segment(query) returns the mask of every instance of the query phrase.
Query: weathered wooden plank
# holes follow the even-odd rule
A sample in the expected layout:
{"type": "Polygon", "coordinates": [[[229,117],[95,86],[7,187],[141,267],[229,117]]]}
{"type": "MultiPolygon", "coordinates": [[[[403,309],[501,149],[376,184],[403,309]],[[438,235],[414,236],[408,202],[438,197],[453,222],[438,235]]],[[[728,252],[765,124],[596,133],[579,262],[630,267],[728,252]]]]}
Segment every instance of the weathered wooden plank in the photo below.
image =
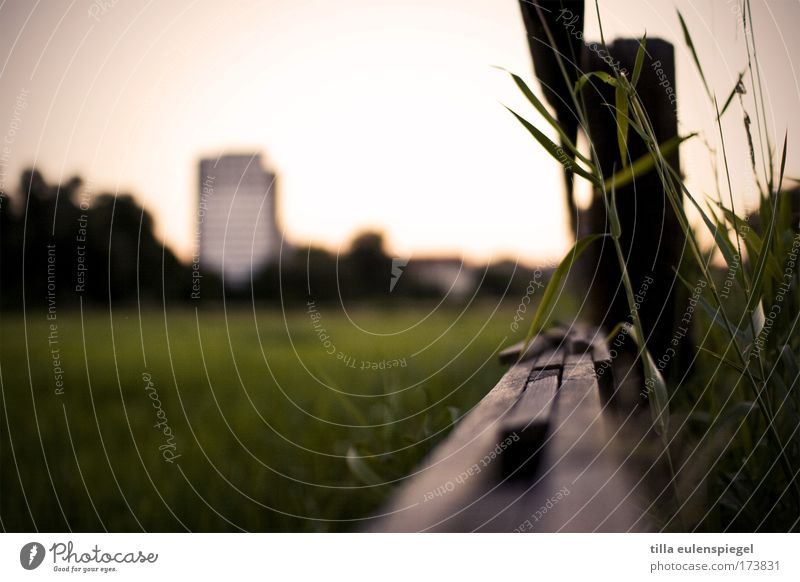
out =
{"type": "Polygon", "coordinates": [[[511,365],[537,357],[542,353],[548,350],[552,350],[557,344],[557,339],[548,334],[540,334],[531,341],[523,356],[524,342],[519,342],[501,351],[498,356],[501,364],[506,365],[511,365]]]}
{"type": "Polygon", "coordinates": [[[574,342],[585,342],[591,345],[596,339],[596,334],[592,335],[591,328],[579,323],[574,323],[568,327],[564,326],[558,326],[538,334],[534,337],[523,355],[524,342],[519,342],[501,351],[499,355],[500,363],[509,365],[534,358],[540,358],[543,353],[574,353],[574,342]]]}
{"type": "Polygon", "coordinates": [[[371,523],[371,531],[624,531],[646,527],[646,520],[640,520],[632,484],[615,439],[616,423],[599,391],[593,356],[599,334],[570,331],[558,344],[521,363],[515,365],[403,485],[385,511],[388,515],[371,523]]]}
{"type": "Polygon", "coordinates": [[[502,424],[501,440],[512,436],[512,444],[501,455],[501,466],[502,478],[529,479],[535,476],[550,425],[552,408],[556,398],[559,383],[560,369],[552,369],[533,370],[522,395],[515,405],[509,412],[502,424]],[[519,438],[513,438],[514,434],[519,438]]]}
{"type": "Polygon", "coordinates": [[[588,356],[569,356],[565,364],[563,380],[551,420],[552,432],[541,463],[542,481],[536,491],[536,502],[540,508],[550,506],[536,521],[536,531],[630,531],[643,527],[633,491],[633,483],[623,463],[623,456],[613,438],[613,429],[604,408],[594,370],[594,364],[588,356]],[[556,501],[552,499],[559,492],[568,492],[556,501]]]}
{"type": "Polygon", "coordinates": [[[371,531],[469,531],[471,527],[471,505],[489,490],[496,481],[500,465],[499,457],[508,445],[507,437],[500,438],[503,418],[516,404],[528,381],[532,362],[516,364],[462,421],[400,489],[383,513],[388,516],[371,524],[371,531]]]}

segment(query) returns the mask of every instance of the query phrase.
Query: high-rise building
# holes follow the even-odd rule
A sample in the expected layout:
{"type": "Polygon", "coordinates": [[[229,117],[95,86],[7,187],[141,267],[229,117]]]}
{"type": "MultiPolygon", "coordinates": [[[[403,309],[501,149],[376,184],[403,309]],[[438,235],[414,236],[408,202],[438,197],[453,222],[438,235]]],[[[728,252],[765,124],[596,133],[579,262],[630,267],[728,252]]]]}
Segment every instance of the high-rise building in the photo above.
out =
{"type": "Polygon", "coordinates": [[[243,287],[269,263],[278,260],[280,236],[277,224],[276,211],[275,174],[262,167],[261,155],[256,153],[240,155],[225,155],[218,158],[200,160],[199,173],[198,236],[198,257],[200,267],[223,277],[226,285],[230,287],[243,287]]]}

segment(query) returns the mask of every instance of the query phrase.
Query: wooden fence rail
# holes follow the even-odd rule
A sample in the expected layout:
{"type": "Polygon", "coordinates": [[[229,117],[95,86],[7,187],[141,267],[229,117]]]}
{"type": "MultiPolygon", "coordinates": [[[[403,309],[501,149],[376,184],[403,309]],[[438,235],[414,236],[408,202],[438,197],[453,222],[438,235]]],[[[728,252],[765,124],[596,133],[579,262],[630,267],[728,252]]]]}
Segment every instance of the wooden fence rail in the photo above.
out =
{"type": "MultiPolygon", "coordinates": [[[[613,360],[598,328],[630,320],[629,306],[622,286],[618,258],[611,245],[595,246],[578,262],[588,297],[590,327],[575,326],[540,335],[523,355],[518,347],[500,355],[512,367],[398,492],[381,517],[370,524],[373,531],[635,531],[651,529],[647,488],[648,475],[658,474],[646,398],[640,396],[642,384],[630,354],[635,347],[630,339],[623,338],[613,360]]],[[[653,353],[662,354],[671,339],[676,300],[680,292],[673,269],[679,269],[685,241],[656,172],[639,172],[631,183],[617,189],[617,208],[623,231],[621,244],[634,289],[647,289],[647,300],[636,309],[650,335],[647,343],[653,353]]],[[[634,70],[639,40],[618,40],[607,48],[583,39],[583,0],[542,3],[519,0],[538,80],[565,134],[575,141],[579,128],[570,90],[580,73],[592,71],[626,74],[634,70]]],[[[674,48],[665,40],[649,39],[637,91],[650,116],[657,139],[661,144],[677,135],[674,48]]],[[[604,176],[623,166],[618,149],[614,89],[597,82],[583,92],[589,132],[604,176]]],[[[580,211],[573,199],[571,165],[565,165],[568,200],[574,235],[609,232],[603,197],[596,194],[588,210],[580,211]]],[[[630,131],[626,154],[632,162],[648,152],[644,141],[630,131]]],[[[669,155],[669,163],[680,172],[678,153],[669,155]]]]}
{"type": "Polygon", "coordinates": [[[631,375],[630,363],[612,362],[606,345],[596,329],[571,329],[540,336],[522,356],[518,346],[501,354],[501,360],[515,362],[501,380],[460,423],[399,490],[370,530],[397,532],[440,531],[460,532],[483,531],[508,532],[521,531],[641,531],[649,529],[649,521],[643,508],[641,479],[628,461],[631,451],[628,440],[635,431],[639,440],[648,438],[640,404],[628,405],[636,398],[622,398],[622,392],[638,391],[639,380],[631,375]]]}

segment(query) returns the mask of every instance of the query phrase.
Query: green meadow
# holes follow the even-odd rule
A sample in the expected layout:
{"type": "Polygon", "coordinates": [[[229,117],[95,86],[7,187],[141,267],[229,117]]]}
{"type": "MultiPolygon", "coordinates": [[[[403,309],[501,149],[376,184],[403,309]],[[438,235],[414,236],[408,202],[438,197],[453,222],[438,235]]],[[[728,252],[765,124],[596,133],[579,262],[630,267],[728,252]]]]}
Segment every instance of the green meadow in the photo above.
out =
{"type": "Polygon", "coordinates": [[[362,307],[346,312],[339,306],[322,304],[288,311],[239,308],[234,310],[60,311],[50,321],[43,310],[4,316],[0,358],[2,388],[0,505],[3,529],[53,531],[353,531],[381,507],[393,490],[502,375],[496,352],[521,337],[510,330],[517,305],[484,302],[466,308],[419,305],[398,308],[362,307]]]}

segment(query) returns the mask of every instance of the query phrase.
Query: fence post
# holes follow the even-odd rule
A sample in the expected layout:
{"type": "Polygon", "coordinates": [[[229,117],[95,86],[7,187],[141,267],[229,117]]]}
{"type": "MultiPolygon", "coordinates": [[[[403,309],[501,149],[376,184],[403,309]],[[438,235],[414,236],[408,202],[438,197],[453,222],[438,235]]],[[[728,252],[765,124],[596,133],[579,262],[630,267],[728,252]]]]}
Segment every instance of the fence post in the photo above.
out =
{"type": "MultiPolygon", "coordinates": [[[[686,293],[675,273],[680,267],[686,241],[657,171],[636,175],[632,183],[616,190],[617,208],[622,228],[621,244],[642,320],[651,353],[658,359],[670,346],[679,305],[686,293]]],[[[583,2],[555,2],[536,5],[526,0],[520,0],[535,68],[546,98],[556,111],[559,122],[569,132],[577,121],[573,101],[554,56],[576,54],[575,59],[567,58],[565,64],[571,79],[585,71],[623,72],[631,77],[639,44],[637,39],[617,40],[606,49],[598,42],[588,42],[583,37],[583,2]],[[557,73],[562,79],[560,84],[554,80],[557,73]],[[551,36],[557,46],[549,46],[551,36]]],[[[587,314],[591,323],[609,328],[620,322],[631,322],[631,315],[615,250],[609,239],[590,248],[579,263],[580,282],[588,291],[587,314]]],[[[651,121],[658,142],[662,143],[677,135],[677,97],[675,79],[674,47],[663,39],[648,39],[646,55],[637,90],[651,121]]],[[[609,177],[623,166],[617,142],[614,88],[598,81],[586,84],[583,91],[589,133],[604,177],[609,177]]],[[[600,192],[595,192],[589,209],[579,210],[574,203],[571,182],[567,179],[568,201],[574,236],[609,232],[606,209],[600,192]]],[[[644,142],[632,128],[627,135],[628,163],[648,153],[644,142]]],[[[674,170],[680,174],[679,156],[676,151],[667,159],[674,170]]],[[[688,354],[689,341],[682,341],[681,354],[688,354]]],[[[683,357],[671,359],[673,365],[683,357]]]]}

